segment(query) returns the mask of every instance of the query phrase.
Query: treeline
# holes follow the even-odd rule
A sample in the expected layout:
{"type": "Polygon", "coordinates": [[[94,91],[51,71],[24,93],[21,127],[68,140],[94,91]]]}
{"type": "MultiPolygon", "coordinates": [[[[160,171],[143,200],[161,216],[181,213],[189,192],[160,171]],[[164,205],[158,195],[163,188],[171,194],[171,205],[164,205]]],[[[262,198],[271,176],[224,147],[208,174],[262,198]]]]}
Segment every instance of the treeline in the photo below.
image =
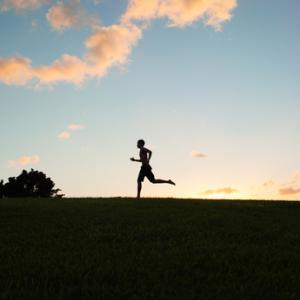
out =
{"type": "Polygon", "coordinates": [[[48,177],[42,172],[32,169],[29,171],[23,170],[19,176],[15,177],[9,177],[6,183],[2,179],[0,182],[0,198],[7,197],[63,197],[64,195],[58,193],[62,190],[58,189],[54,189],[55,184],[52,179],[48,177]]]}

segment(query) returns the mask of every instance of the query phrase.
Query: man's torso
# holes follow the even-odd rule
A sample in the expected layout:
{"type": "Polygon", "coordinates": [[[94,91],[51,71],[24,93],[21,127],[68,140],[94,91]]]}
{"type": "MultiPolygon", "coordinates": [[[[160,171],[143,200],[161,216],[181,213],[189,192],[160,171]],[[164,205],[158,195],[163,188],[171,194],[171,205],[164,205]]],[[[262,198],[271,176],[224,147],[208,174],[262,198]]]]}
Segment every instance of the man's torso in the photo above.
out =
{"type": "Polygon", "coordinates": [[[140,154],[139,152],[140,158],[140,159],[143,165],[146,164],[148,164],[148,157],[147,150],[143,148],[141,149],[140,150],[140,154]]]}

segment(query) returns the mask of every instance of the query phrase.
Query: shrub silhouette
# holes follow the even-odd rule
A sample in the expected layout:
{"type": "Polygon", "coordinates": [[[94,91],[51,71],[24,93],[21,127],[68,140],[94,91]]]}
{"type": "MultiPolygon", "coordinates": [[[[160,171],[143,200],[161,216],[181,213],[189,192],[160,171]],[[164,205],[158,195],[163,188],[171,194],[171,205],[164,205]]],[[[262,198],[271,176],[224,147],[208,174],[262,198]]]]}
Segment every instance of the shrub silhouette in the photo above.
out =
{"type": "Polygon", "coordinates": [[[2,179],[0,182],[0,197],[1,199],[4,195],[4,183],[2,179]]]}
{"type": "Polygon", "coordinates": [[[3,184],[3,179],[0,183],[0,197],[63,197],[63,195],[58,193],[61,189],[54,189],[55,185],[53,181],[42,172],[36,170],[30,169],[32,170],[28,172],[24,169],[19,176],[15,177],[10,177],[7,183],[3,184]]]}

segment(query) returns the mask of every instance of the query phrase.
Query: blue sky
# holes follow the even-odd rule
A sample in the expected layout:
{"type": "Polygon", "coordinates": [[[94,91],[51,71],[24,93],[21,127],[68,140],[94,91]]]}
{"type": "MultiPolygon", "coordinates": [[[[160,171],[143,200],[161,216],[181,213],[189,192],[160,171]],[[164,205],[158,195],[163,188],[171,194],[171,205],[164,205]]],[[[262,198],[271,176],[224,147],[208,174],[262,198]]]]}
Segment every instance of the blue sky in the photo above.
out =
{"type": "MultiPolygon", "coordinates": [[[[136,140],[144,137],[147,146],[153,150],[152,166],[156,176],[174,180],[178,186],[155,186],[145,182],[143,191],[146,196],[251,198],[280,199],[300,199],[300,175],[299,138],[300,123],[299,50],[300,6],[298,1],[239,1],[229,11],[232,16],[229,21],[220,20],[212,26],[205,25],[205,19],[195,18],[188,24],[178,24],[168,27],[174,11],[168,12],[168,16],[155,15],[150,19],[130,20],[129,36],[136,25],[141,32],[125,55],[125,63],[114,63],[105,68],[105,74],[97,75],[88,70],[88,75],[80,83],[66,80],[63,73],[50,82],[44,74],[15,79],[18,68],[7,78],[7,69],[12,62],[10,58],[22,57],[31,60],[30,71],[39,66],[48,66],[53,71],[53,62],[65,54],[80,58],[79,64],[85,63],[86,47],[84,43],[92,35],[101,34],[101,29],[120,24],[120,18],[131,7],[127,1],[103,1],[99,4],[76,0],[76,12],[84,10],[84,22],[54,29],[53,25],[62,26],[59,20],[47,20],[48,11],[57,5],[55,1],[39,7],[19,8],[11,1],[2,1],[0,16],[0,111],[1,127],[0,178],[17,175],[23,168],[36,168],[47,173],[68,196],[134,196],[139,165],[129,161],[129,157],[137,155],[136,140]],[[97,17],[99,24],[85,24],[91,14],[97,17]],[[65,131],[70,133],[70,139],[59,139],[58,135],[65,131]],[[82,129],[68,130],[70,124],[82,125],[82,129]],[[194,157],[191,151],[202,153],[205,157],[194,157]],[[8,10],[2,5],[12,2],[8,10]],[[216,30],[219,23],[222,31],[216,30]]],[[[66,6],[73,1],[65,1],[66,6]]]]}

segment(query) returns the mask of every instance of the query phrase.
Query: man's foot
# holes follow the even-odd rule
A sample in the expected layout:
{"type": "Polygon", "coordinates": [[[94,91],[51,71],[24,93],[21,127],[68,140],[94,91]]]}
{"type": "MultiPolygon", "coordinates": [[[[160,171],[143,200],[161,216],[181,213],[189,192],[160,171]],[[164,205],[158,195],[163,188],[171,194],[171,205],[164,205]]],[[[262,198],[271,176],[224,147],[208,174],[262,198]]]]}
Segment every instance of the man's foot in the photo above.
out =
{"type": "Polygon", "coordinates": [[[174,181],[173,183],[173,181],[169,179],[168,183],[174,185],[176,185],[174,181]]]}

